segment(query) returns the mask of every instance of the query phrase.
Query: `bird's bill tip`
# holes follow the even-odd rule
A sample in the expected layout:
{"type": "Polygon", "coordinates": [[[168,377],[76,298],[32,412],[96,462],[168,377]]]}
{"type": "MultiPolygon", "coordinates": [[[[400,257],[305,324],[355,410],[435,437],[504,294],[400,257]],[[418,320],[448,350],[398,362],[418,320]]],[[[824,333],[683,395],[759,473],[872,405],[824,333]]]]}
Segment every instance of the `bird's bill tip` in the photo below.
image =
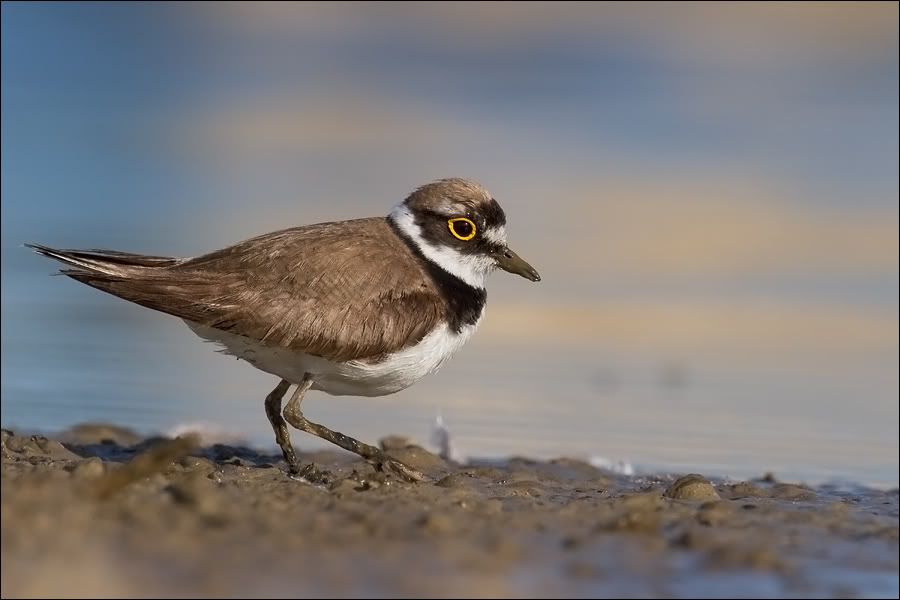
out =
{"type": "Polygon", "coordinates": [[[537,282],[542,279],[536,269],[510,249],[507,248],[497,256],[497,265],[502,269],[508,272],[519,275],[533,282],[537,282]]]}

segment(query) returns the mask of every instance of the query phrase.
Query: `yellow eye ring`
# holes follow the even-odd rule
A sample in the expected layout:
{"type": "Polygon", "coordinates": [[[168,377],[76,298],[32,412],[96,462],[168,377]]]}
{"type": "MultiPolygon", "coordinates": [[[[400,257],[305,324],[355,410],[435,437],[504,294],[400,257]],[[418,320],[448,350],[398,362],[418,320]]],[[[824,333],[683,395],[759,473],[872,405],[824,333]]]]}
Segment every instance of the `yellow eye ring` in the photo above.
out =
{"type": "Polygon", "coordinates": [[[473,221],[464,217],[459,217],[457,218],[453,218],[448,221],[448,226],[451,233],[455,237],[463,241],[469,241],[477,234],[477,227],[473,221]]]}

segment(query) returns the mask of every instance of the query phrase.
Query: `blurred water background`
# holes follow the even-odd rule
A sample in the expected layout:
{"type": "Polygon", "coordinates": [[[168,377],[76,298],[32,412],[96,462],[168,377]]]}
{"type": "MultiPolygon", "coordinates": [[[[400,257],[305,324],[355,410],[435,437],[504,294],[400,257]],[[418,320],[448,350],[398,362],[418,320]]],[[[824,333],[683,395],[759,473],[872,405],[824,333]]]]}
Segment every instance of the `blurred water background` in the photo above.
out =
{"type": "MultiPolygon", "coordinates": [[[[436,415],[441,413],[461,451],[470,456],[598,456],[628,460],[645,469],[688,470],[739,477],[764,473],[813,482],[839,479],[895,487],[898,481],[898,8],[896,3],[617,4],[58,4],[2,3],[2,426],[53,431],[82,421],[111,421],[151,433],[201,421],[259,445],[274,446],[261,401],[276,379],[212,351],[177,321],[50,274],[55,266],[23,249],[22,242],[176,255],[196,255],[275,228],[385,213],[416,186],[439,177],[462,176],[480,180],[507,209],[512,246],[542,272],[540,285],[497,272],[490,282],[488,312],[478,334],[440,373],[393,397],[366,400],[311,394],[304,404],[306,416],[369,441],[400,432],[425,443],[436,415]]],[[[294,442],[303,449],[322,445],[295,431],[294,442]]]]}

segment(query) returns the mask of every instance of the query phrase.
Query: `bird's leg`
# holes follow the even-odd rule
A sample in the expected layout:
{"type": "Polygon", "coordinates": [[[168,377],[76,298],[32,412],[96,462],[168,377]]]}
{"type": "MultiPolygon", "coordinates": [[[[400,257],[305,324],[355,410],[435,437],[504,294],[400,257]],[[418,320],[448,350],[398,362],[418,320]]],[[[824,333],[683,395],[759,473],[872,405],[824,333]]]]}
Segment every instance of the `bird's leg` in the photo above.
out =
{"type": "Polygon", "coordinates": [[[286,423],[281,414],[282,399],[288,390],[291,384],[285,380],[281,380],[274,390],[265,398],[265,405],[266,413],[274,431],[276,441],[281,449],[285,460],[288,466],[289,472],[294,473],[298,472],[299,468],[299,463],[291,443],[289,431],[286,423]]]}
{"type": "Polygon", "coordinates": [[[293,427],[321,438],[362,457],[373,464],[380,470],[386,469],[409,481],[423,481],[427,478],[417,471],[389,457],[379,449],[373,446],[366,444],[346,435],[310,421],[303,416],[300,406],[304,396],[313,383],[311,378],[307,377],[298,386],[284,410],[284,417],[293,427]]]}

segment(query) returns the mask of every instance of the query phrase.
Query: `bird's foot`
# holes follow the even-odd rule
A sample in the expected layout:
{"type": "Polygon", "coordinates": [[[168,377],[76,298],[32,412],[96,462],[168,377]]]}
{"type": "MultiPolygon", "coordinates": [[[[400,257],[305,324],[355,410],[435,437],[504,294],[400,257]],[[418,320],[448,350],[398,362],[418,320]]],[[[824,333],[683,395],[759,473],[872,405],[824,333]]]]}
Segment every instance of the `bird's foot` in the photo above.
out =
{"type": "Polygon", "coordinates": [[[407,482],[413,483],[430,481],[429,477],[397,460],[385,457],[385,458],[374,463],[377,470],[395,475],[407,482]]]}
{"type": "Polygon", "coordinates": [[[330,483],[333,475],[328,471],[319,469],[314,463],[309,463],[305,466],[301,468],[298,461],[289,465],[287,472],[288,477],[292,479],[318,485],[326,485],[330,483]]]}

